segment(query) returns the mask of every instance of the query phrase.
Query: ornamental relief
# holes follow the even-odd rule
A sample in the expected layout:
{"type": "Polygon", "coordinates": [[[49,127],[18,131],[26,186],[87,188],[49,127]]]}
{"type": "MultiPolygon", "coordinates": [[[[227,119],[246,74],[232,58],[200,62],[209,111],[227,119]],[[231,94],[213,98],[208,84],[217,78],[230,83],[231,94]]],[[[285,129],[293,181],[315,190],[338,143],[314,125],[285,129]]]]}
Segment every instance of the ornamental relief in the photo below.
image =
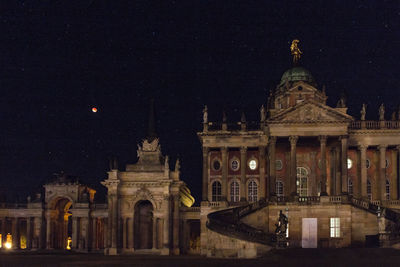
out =
{"type": "Polygon", "coordinates": [[[329,121],[342,120],[337,116],[332,115],[334,114],[327,114],[328,112],[327,111],[322,109],[315,106],[307,105],[287,114],[285,114],[287,115],[280,120],[285,121],[329,121]]]}

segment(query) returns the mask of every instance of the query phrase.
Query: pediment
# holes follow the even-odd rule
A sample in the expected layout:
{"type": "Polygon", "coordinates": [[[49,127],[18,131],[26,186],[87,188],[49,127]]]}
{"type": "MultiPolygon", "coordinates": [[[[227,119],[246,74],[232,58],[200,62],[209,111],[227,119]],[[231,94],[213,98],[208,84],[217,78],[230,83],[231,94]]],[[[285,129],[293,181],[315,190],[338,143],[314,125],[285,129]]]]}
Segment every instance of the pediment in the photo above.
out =
{"type": "Polygon", "coordinates": [[[343,112],[343,109],[338,109],[332,108],[326,105],[310,100],[306,100],[290,108],[283,110],[280,112],[273,115],[268,121],[273,123],[286,122],[300,123],[321,122],[349,122],[353,120],[353,117],[343,112]]]}

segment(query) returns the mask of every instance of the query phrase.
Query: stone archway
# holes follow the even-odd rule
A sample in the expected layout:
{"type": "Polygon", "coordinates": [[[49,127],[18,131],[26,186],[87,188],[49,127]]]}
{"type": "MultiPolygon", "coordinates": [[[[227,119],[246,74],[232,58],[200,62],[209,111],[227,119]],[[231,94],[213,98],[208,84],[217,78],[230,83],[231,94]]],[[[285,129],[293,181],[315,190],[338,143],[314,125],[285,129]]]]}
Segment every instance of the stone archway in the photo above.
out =
{"type": "Polygon", "coordinates": [[[138,202],[135,206],[134,213],[134,250],[141,249],[152,249],[153,245],[153,206],[151,202],[147,200],[143,200],[138,202]]]}
{"type": "Polygon", "coordinates": [[[51,239],[52,247],[55,249],[67,249],[68,245],[68,238],[72,238],[72,224],[71,215],[70,209],[72,205],[72,201],[67,198],[59,198],[54,201],[52,207],[51,232],[52,237],[51,239]]]}

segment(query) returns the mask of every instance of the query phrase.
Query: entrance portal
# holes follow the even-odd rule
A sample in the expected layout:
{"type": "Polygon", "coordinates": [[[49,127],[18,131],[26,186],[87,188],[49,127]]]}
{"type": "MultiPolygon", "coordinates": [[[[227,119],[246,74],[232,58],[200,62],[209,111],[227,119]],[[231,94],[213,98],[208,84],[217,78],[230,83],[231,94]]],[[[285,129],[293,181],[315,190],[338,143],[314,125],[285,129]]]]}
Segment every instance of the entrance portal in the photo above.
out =
{"type": "Polygon", "coordinates": [[[317,225],[317,218],[303,218],[302,221],[302,248],[317,248],[317,234],[318,230],[317,225]]]}
{"type": "Polygon", "coordinates": [[[72,230],[71,213],[68,211],[71,207],[72,203],[69,199],[64,198],[59,200],[55,203],[55,207],[54,217],[52,221],[53,233],[53,248],[58,249],[67,249],[68,243],[68,238],[72,236],[72,230]]]}
{"type": "Polygon", "coordinates": [[[134,249],[151,249],[153,246],[153,205],[148,201],[141,201],[136,204],[135,208],[134,219],[134,249]]]}

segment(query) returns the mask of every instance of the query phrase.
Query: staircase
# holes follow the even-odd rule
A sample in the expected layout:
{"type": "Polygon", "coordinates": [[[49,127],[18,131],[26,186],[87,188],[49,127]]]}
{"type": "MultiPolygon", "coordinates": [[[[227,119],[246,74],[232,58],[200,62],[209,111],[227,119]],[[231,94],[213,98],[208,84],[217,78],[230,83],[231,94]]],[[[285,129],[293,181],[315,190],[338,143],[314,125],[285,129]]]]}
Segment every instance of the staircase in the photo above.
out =
{"type": "Polygon", "coordinates": [[[260,200],[260,201],[247,205],[219,211],[213,212],[208,214],[208,218],[207,227],[211,230],[223,235],[230,237],[234,237],[241,240],[253,242],[271,246],[275,245],[276,238],[274,234],[266,233],[262,230],[255,228],[240,221],[242,218],[267,206],[267,202],[264,200],[260,200]]]}

